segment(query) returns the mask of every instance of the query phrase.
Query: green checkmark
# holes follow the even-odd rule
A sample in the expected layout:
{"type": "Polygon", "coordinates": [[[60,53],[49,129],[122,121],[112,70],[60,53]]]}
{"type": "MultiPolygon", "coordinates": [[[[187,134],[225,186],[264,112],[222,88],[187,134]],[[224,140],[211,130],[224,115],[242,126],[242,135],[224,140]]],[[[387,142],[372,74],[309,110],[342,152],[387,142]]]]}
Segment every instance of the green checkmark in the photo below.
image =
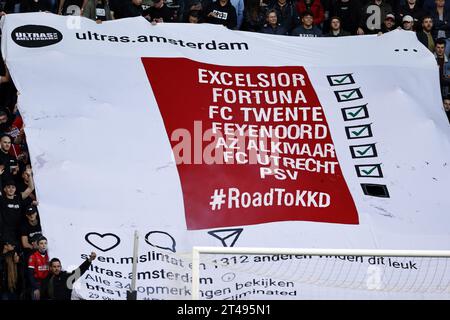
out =
{"type": "Polygon", "coordinates": [[[368,128],[367,127],[363,127],[361,130],[357,131],[350,131],[356,136],[357,136],[361,135],[364,130],[368,128]]]}
{"type": "Polygon", "coordinates": [[[335,78],[336,79],[333,79],[334,82],[340,84],[344,82],[347,78],[349,78],[350,75],[345,75],[344,77],[339,80],[335,78]]]}
{"type": "Polygon", "coordinates": [[[348,94],[342,94],[342,95],[345,99],[349,99],[356,91],[356,90],[357,89],[353,90],[348,94]]]}
{"type": "Polygon", "coordinates": [[[373,166],[375,167],[371,167],[373,168],[369,170],[360,170],[367,175],[370,175],[377,167],[378,166],[373,166]]]}
{"type": "Polygon", "coordinates": [[[348,112],[348,116],[349,115],[353,118],[355,118],[364,108],[365,107],[361,107],[355,112],[348,112]]]}
{"type": "Polygon", "coordinates": [[[363,151],[361,151],[357,150],[356,152],[361,155],[361,156],[366,154],[369,149],[370,151],[371,147],[370,145],[368,148],[363,151]]]}

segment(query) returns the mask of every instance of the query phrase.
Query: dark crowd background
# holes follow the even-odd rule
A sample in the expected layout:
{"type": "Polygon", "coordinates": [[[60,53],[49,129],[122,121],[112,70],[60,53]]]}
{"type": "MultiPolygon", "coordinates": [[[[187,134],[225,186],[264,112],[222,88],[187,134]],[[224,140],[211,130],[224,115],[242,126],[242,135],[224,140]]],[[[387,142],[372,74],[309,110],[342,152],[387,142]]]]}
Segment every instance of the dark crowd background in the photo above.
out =
{"type": "MultiPolygon", "coordinates": [[[[27,12],[45,11],[63,15],[81,15],[100,23],[108,20],[142,16],[152,23],[202,23],[221,24],[230,29],[264,33],[283,36],[320,37],[338,37],[369,34],[383,34],[399,28],[416,34],[419,41],[434,54],[439,68],[440,83],[443,107],[450,122],[450,66],[448,58],[450,51],[450,0],[258,0],[42,0],[0,0],[0,15],[27,12]]],[[[17,107],[18,93],[4,64],[0,66],[0,260],[0,300],[70,300],[71,290],[67,280],[73,273],[62,271],[61,261],[56,258],[49,259],[47,251],[47,240],[42,232],[36,195],[22,118],[17,107]]],[[[80,274],[84,273],[95,258],[95,252],[79,266],[80,274]]]]}

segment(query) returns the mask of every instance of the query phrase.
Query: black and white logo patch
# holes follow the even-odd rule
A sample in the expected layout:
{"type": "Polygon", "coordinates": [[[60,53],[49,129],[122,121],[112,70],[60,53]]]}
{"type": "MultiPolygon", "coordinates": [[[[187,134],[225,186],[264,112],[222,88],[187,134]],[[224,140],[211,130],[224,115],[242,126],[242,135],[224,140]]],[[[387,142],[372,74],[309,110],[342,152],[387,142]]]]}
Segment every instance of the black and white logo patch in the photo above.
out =
{"type": "Polygon", "coordinates": [[[24,47],[31,48],[35,48],[49,46],[60,42],[64,38],[61,32],[51,27],[39,25],[25,25],[17,28],[13,30],[11,35],[14,42],[18,45],[24,47]]]}

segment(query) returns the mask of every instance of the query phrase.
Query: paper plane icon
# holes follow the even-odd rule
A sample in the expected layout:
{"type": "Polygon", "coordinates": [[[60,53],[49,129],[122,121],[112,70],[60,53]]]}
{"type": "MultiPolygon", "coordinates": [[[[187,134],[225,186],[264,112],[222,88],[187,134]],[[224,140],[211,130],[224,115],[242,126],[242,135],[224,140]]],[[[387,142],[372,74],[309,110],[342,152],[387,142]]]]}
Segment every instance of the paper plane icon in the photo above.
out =
{"type": "Polygon", "coordinates": [[[221,241],[223,247],[233,247],[236,242],[241,234],[243,230],[243,228],[236,228],[232,229],[225,229],[209,231],[207,233],[221,241]]]}

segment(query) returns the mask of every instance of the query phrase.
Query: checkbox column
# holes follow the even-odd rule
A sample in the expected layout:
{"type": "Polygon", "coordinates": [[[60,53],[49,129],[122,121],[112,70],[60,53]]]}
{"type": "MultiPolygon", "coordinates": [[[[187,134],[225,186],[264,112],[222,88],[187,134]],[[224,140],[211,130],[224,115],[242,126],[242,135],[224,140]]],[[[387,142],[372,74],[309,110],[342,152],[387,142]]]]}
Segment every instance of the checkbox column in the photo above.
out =
{"type": "MultiPolygon", "coordinates": [[[[359,100],[364,98],[360,88],[355,88],[355,81],[352,73],[344,73],[342,74],[327,75],[328,84],[332,87],[348,85],[354,87],[349,89],[333,90],[338,103],[345,103],[351,101],[359,100]]],[[[351,106],[346,105],[341,109],[342,117],[345,122],[367,119],[370,117],[367,103],[365,104],[359,104],[351,106]]],[[[349,146],[352,159],[377,158],[378,154],[375,143],[369,143],[367,144],[358,144],[349,146]]],[[[372,127],[372,123],[349,126],[344,127],[348,141],[349,140],[369,138],[373,137],[372,127]]],[[[369,164],[355,164],[356,175],[360,178],[383,178],[383,172],[381,167],[382,163],[373,163],[369,164]]],[[[364,194],[369,196],[389,198],[390,196],[386,185],[380,184],[361,183],[364,194]]]]}

